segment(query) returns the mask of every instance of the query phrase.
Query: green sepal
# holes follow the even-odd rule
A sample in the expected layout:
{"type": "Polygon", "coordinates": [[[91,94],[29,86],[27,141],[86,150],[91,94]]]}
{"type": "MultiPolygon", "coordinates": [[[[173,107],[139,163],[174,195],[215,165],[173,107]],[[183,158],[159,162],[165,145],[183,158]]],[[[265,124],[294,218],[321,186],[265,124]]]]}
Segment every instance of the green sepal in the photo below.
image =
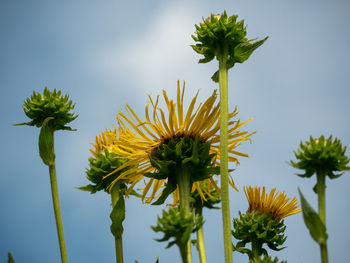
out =
{"type": "Polygon", "coordinates": [[[12,124],[12,126],[18,126],[29,125],[30,127],[31,123],[32,122],[22,122],[24,123],[20,123],[12,124]]]}
{"type": "Polygon", "coordinates": [[[164,203],[168,196],[176,190],[177,186],[173,184],[169,183],[168,183],[162,192],[161,196],[154,202],[150,205],[160,205],[164,203]]]}
{"type": "Polygon", "coordinates": [[[85,186],[79,187],[77,187],[75,188],[83,191],[87,191],[91,193],[93,193],[95,189],[95,186],[90,184],[85,186]]]}
{"type": "Polygon", "coordinates": [[[122,234],[124,229],[122,224],[125,218],[125,203],[124,199],[123,194],[120,194],[119,198],[110,215],[112,222],[110,229],[112,233],[115,237],[117,239],[121,238],[122,234]]]}
{"type": "Polygon", "coordinates": [[[319,216],[316,212],[307,201],[304,197],[302,193],[299,188],[298,189],[300,196],[300,201],[302,209],[303,217],[305,224],[307,227],[309,231],[311,236],[317,243],[321,244],[325,244],[326,240],[327,240],[328,236],[326,232],[326,228],[319,216]]]}
{"type": "Polygon", "coordinates": [[[142,198],[142,195],[137,193],[135,190],[131,190],[128,195],[130,195],[140,198],[142,198]]]}
{"type": "Polygon", "coordinates": [[[216,71],[212,76],[211,78],[213,82],[214,81],[216,83],[220,82],[219,81],[219,71],[216,71]]]}
{"type": "Polygon", "coordinates": [[[239,252],[243,254],[247,254],[250,259],[252,256],[253,255],[251,250],[247,248],[245,248],[246,242],[240,241],[238,243],[237,241],[236,247],[233,243],[232,246],[232,250],[235,251],[239,252]]]}
{"type": "Polygon", "coordinates": [[[8,263],[15,263],[14,259],[11,253],[9,251],[8,253],[8,263]]]}
{"type": "Polygon", "coordinates": [[[234,49],[234,61],[240,63],[242,63],[247,60],[254,51],[255,50],[263,44],[268,38],[269,37],[265,37],[264,39],[254,42],[244,42],[237,45],[234,49]]]}
{"type": "MultiPolygon", "coordinates": [[[[334,174],[331,170],[328,174],[328,177],[331,179],[335,179],[339,177],[345,173],[334,174]]],[[[348,166],[347,168],[344,168],[344,170],[349,170],[348,166]]]]}
{"type": "Polygon", "coordinates": [[[39,137],[39,152],[40,156],[45,164],[49,166],[53,165],[55,160],[54,145],[54,128],[50,124],[50,120],[53,120],[53,117],[47,117],[43,122],[39,137]]]}
{"type": "Polygon", "coordinates": [[[273,244],[269,243],[267,244],[269,248],[275,251],[280,251],[286,248],[286,246],[284,247],[277,247],[273,244]]]}

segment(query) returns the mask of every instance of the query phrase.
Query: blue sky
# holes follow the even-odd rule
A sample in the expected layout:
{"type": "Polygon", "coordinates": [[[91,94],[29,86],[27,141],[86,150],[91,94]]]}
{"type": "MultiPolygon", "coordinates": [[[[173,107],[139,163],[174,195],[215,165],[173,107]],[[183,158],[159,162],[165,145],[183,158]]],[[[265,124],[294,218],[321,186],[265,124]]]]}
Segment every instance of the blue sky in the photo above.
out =
{"type": "MultiPolygon", "coordinates": [[[[349,122],[350,71],[348,67],[350,35],[349,1],[319,1],[197,1],[13,1],[1,0],[0,5],[0,73],[1,101],[0,105],[2,146],[1,163],[0,206],[2,210],[0,218],[0,261],[4,261],[8,250],[12,252],[17,262],[35,263],[42,262],[59,262],[59,251],[52,207],[48,169],[40,160],[37,147],[39,129],[31,127],[14,127],[10,124],[27,121],[22,109],[23,100],[35,90],[41,92],[46,86],[67,92],[76,104],[76,112],[80,116],[71,124],[78,132],[59,131],[55,135],[56,162],[61,205],[69,262],[115,262],[113,238],[109,231],[110,196],[102,192],[93,195],[74,189],[88,183],[84,173],[88,163],[90,144],[96,135],[115,122],[115,115],[127,102],[142,117],[148,93],[156,95],[164,89],[174,98],[177,80],[185,80],[187,103],[199,88],[202,101],[218,86],[209,79],[217,67],[217,63],[197,64],[199,57],[189,46],[193,43],[194,24],[198,24],[203,17],[226,10],[228,14],[237,14],[246,21],[249,38],[270,36],[268,41],[254,53],[246,63],[239,64],[229,71],[229,101],[231,110],[237,104],[240,119],[256,118],[246,126],[249,131],[257,131],[252,143],[241,145],[240,150],[249,154],[251,158],[243,159],[233,175],[240,192],[231,191],[231,217],[238,216],[238,210],[245,211],[248,205],[241,187],[248,185],[265,185],[270,189],[274,187],[295,197],[299,186],[313,207],[317,207],[316,195],[311,192],[316,178],[305,179],[295,176],[296,170],[288,165],[299,142],[313,136],[333,134],[346,145],[350,145],[349,122]]],[[[141,204],[140,200],[130,198],[127,202],[124,242],[125,262],[153,263],[158,255],[161,262],[179,262],[179,252],[175,247],[164,250],[165,244],[152,240],[160,237],[150,229],[162,208],[141,204]]],[[[350,214],[347,193],[350,180],[348,173],[336,180],[327,181],[327,216],[329,256],[331,262],[346,262],[348,243],[350,214]]],[[[287,218],[287,248],[275,255],[290,262],[319,262],[319,248],[309,235],[300,214],[287,218]]],[[[223,248],[220,211],[206,211],[204,231],[208,262],[223,262],[223,248]]],[[[246,256],[234,253],[234,262],[247,262],[246,256]]],[[[197,253],[193,250],[194,262],[198,262],[197,253]]]]}

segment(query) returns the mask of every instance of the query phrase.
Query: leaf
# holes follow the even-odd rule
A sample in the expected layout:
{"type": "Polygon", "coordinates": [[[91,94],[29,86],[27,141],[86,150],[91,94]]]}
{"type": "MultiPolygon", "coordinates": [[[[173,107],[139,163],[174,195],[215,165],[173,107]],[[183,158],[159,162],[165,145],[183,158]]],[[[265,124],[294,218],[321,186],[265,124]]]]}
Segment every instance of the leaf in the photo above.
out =
{"type": "Polygon", "coordinates": [[[234,60],[239,63],[242,63],[248,59],[255,49],[256,49],[264,43],[268,38],[268,37],[265,38],[259,41],[257,41],[253,43],[249,42],[238,44],[234,49],[234,60]]]}
{"type": "Polygon", "coordinates": [[[328,236],[326,232],[326,228],[324,224],[321,220],[319,216],[306,200],[303,195],[299,188],[298,189],[299,193],[304,221],[306,225],[309,230],[311,236],[317,243],[321,244],[325,244],[326,240],[327,240],[328,236]]]}
{"type": "Polygon", "coordinates": [[[40,156],[45,164],[49,166],[53,165],[54,163],[55,158],[54,147],[54,138],[53,134],[54,132],[54,128],[50,125],[49,121],[55,118],[51,117],[47,117],[44,121],[40,132],[39,139],[39,152],[40,156]]]}
{"type": "Polygon", "coordinates": [[[8,263],[15,263],[14,259],[11,253],[9,251],[8,253],[8,263]]]}
{"type": "Polygon", "coordinates": [[[121,196],[118,200],[116,204],[113,208],[112,213],[111,211],[110,217],[112,221],[111,228],[110,228],[112,233],[115,237],[117,239],[121,238],[123,231],[123,226],[122,224],[125,218],[125,204],[123,196],[121,196]]]}

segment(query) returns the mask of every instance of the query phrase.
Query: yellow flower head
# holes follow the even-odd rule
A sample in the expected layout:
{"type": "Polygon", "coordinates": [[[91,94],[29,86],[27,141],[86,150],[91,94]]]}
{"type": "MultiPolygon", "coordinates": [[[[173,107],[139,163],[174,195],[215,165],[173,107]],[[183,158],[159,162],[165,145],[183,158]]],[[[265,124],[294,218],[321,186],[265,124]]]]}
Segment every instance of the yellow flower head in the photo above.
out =
{"type": "Polygon", "coordinates": [[[247,186],[249,187],[244,187],[244,191],[249,204],[248,212],[252,212],[256,211],[264,214],[268,213],[275,218],[280,219],[280,220],[288,216],[301,212],[301,209],[298,208],[299,206],[297,199],[295,197],[291,200],[283,193],[276,191],[276,187],[272,189],[269,194],[265,193],[265,187],[262,188],[262,192],[260,192],[260,187],[256,187],[247,186]]]}
{"type": "MultiPolygon", "coordinates": [[[[162,186],[170,179],[160,175],[152,176],[157,173],[163,173],[159,168],[158,163],[152,159],[156,154],[161,155],[159,149],[166,149],[172,142],[182,140],[186,143],[198,148],[203,148],[207,147],[210,159],[210,163],[205,165],[212,167],[220,165],[220,105],[216,102],[217,96],[216,91],[203,103],[196,106],[198,92],[191,102],[185,113],[183,103],[185,87],[181,89],[178,81],[177,90],[177,96],[176,101],[169,100],[167,93],[163,90],[163,97],[167,107],[167,114],[159,105],[160,98],[159,94],[155,100],[148,94],[149,101],[145,107],[145,121],[142,121],[136,114],[129,105],[126,105],[127,115],[120,111],[117,117],[119,127],[118,130],[118,142],[111,145],[111,151],[128,159],[129,161],[120,167],[116,172],[126,167],[134,166],[120,175],[117,180],[127,179],[131,184],[128,190],[131,191],[135,184],[142,180],[145,176],[150,178],[143,189],[142,199],[151,202],[157,195],[162,186]],[[153,185],[153,189],[150,196],[146,198],[147,194],[153,185]],[[152,111],[150,114],[150,107],[152,111]]],[[[249,155],[238,152],[234,149],[243,141],[249,140],[249,137],[255,132],[248,134],[248,131],[240,131],[239,129],[250,120],[241,123],[240,120],[232,120],[238,113],[236,107],[233,112],[229,113],[228,128],[228,147],[229,161],[239,164],[236,155],[247,157],[249,155]]],[[[192,188],[192,192],[196,190],[205,199],[203,191],[210,196],[206,189],[201,186],[201,180],[193,180],[192,188]]],[[[210,175],[204,178],[209,187],[206,188],[214,188],[218,191],[220,190],[210,175]]],[[[178,196],[178,188],[174,193],[175,200],[178,196]]],[[[230,185],[235,188],[232,178],[230,178],[230,185]]],[[[176,148],[176,152],[186,151],[186,149],[180,149],[176,148]]],[[[195,161],[202,161],[199,155],[195,161]]]]}
{"type": "Polygon", "coordinates": [[[96,158],[98,153],[103,153],[105,149],[109,150],[111,149],[111,145],[113,145],[117,143],[117,136],[116,129],[112,130],[107,130],[103,132],[95,137],[95,143],[91,145],[93,146],[90,150],[90,151],[96,158]]]}

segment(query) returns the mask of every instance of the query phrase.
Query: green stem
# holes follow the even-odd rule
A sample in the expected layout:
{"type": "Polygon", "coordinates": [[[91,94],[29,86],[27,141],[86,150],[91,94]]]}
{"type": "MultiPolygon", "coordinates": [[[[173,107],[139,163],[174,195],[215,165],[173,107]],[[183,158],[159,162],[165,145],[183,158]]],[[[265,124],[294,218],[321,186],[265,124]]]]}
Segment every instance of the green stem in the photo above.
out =
{"type": "Polygon", "coordinates": [[[187,244],[184,246],[180,244],[178,244],[178,245],[180,252],[182,260],[183,263],[188,263],[188,257],[187,250],[188,252],[187,245],[187,244]]]}
{"type": "Polygon", "coordinates": [[[49,165],[49,169],[51,186],[51,190],[54,209],[55,218],[56,222],[56,226],[58,235],[61,258],[62,263],[66,263],[68,262],[66,249],[65,244],[63,227],[59,201],[57,182],[55,165],[54,161],[53,164],[49,165]]]}
{"type": "MultiPolygon", "coordinates": [[[[177,172],[177,183],[179,188],[180,202],[180,208],[185,210],[185,213],[190,213],[190,199],[191,189],[190,172],[185,168],[181,169],[183,170],[177,172]]],[[[182,261],[185,263],[192,263],[191,241],[191,238],[189,238],[186,248],[186,261],[182,261]]]]}
{"type": "Polygon", "coordinates": [[[260,250],[261,250],[259,242],[255,237],[253,240],[252,238],[252,250],[253,256],[252,254],[253,259],[259,259],[260,257],[260,250]]]}
{"type": "Polygon", "coordinates": [[[228,177],[228,90],[227,69],[226,65],[228,54],[228,50],[227,45],[224,45],[222,50],[218,50],[219,70],[220,101],[220,162],[221,184],[221,197],[222,207],[223,229],[225,260],[226,263],[232,263],[232,250],[231,227],[230,211],[229,202],[228,177]]]}
{"type": "MultiPolygon", "coordinates": [[[[318,208],[319,216],[325,227],[326,227],[326,219],[325,200],[325,182],[326,176],[323,172],[318,172],[317,175],[317,184],[318,204],[318,208]]],[[[326,241],[325,239],[324,244],[320,244],[320,248],[321,254],[322,263],[328,263],[328,258],[327,239],[326,241]]]]}
{"type": "MultiPolygon", "coordinates": [[[[206,263],[206,256],[204,240],[203,231],[203,225],[201,225],[197,232],[197,243],[199,255],[200,261],[200,263],[206,263]]],[[[199,210],[201,211],[196,212],[196,214],[201,216],[202,214],[202,209],[199,210]]]]}
{"type": "MultiPolygon", "coordinates": [[[[115,242],[116,258],[116,262],[118,263],[122,263],[124,262],[123,257],[123,247],[122,236],[119,237],[121,238],[116,238],[115,236],[115,242]]],[[[120,187],[119,183],[117,183],[112,187],[111,192],[112,205],[113,209],[114,207],[117,203],[120,197],[120,191],[119,193],[120,187]]]]}

